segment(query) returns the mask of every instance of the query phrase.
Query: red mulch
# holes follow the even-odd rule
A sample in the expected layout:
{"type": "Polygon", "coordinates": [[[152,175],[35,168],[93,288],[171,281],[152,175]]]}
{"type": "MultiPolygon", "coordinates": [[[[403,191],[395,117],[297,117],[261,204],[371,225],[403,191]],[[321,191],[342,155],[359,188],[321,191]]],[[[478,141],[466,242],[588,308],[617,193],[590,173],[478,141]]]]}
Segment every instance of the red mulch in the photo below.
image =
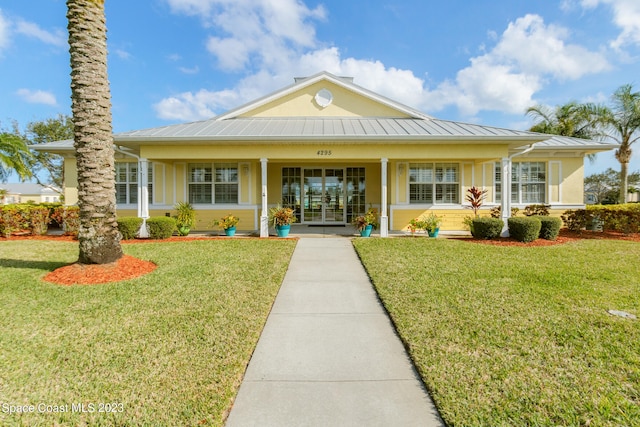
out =
{"type": "Polygon", "coordinates": [[[157,265],[153,262],[141,260],[137,258],[127,255],[123,255],[119,260],[113,263],[97,265],[87,265],[76,263],[59,268],[47,274],[44,278],[45,281],[60,285],[88,285],[114,282],[136,278],[151,272],[156,269],[157,265]]]}
{"type": "Polygon", "coordinates": [[[529,247],[550,246],[572,242],[583,239],[595,239],[602,240],[606,239],[613,240],[624,240],[640,242],[640,234],[636,233],[627,235],[623,233],[607,231],[605,232],[585,231],[579,232],[573,232],[563,229],[555,241],[540,239],[527,243],[519,242],[512,238],[502,238],[489,240],[485,240],[469,238],[463,238],[462,240],[474,243],[484,244],[498,246],[512,246],[529,247]]]}

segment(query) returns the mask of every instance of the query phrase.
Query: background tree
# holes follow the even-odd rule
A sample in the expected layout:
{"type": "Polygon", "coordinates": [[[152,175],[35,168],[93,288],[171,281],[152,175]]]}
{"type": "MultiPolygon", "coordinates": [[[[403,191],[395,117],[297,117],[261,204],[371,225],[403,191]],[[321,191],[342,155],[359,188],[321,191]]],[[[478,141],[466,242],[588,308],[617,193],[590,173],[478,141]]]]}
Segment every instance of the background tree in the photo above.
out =
{"type": "MultiPolygon", "coordinates": [[[[584,182],[585,194],[590,194],[594,196],[595,203],[604,204],[612,204],[617,203],[620,197],[620,188],[621,181],[620,176],[620,172],[608,167],[607,171],[586,176],[584,182]]],[[[636,192],[640,186],[640,170],[628,175],[628,182],[627,193],[636,192]]]]}
{"type": "MultiPolygon", "coordinates": [[[[32,145],[72,139],[74,138],[73,127],[73,123],[71,117],[61,114],[54,118],[51,118],[41,121],[30,122],[26,128],[25,137],[32,145]]],[[[42,171],[47,171],[47,183],[51,184],[61,190],[64,186],[63,163],[64,159],[59,155],[33,150],[33,162],[31,168],[34,177],[38,178],[38,175],[42,171]]],[[[38,179],[38,183],[43,183],[38,179]]]]}
{"type": "MultiPolygon", "coordinates": [[[[620,187],[625,189],[628,188],[628,167],[632,154],[632,150],[631,146],[640,138],[640,105],[640,92],[633,92],[633,87],[630,83],[622,86],[616,90],[612,97],[612,107],[603,113],[603,117],[606,125],[606,131],[608,136],[620,144],[620,147],[616,150],[615,155],[621,166],[620,175],[621,183],[620,187]]],[[[628,191],[621,191],[619,195],[619,203],[625,203],[628,199],[628,191]]]]}
{"type": "Polygon", "coordinates": [[[78,236],[80,250],[78,263],[91,264],[103,264],[117,261],[122,255],[116,219],[115,174],[112,128],[111,99],[107,68],[106,23],[104,8],[104,0],[67,0],[67,12],[70,52],[71,74],[72,106],[74,129],[74,144],[76,155],[78,178],[78,203],[80,210],[80,224],[78,236]]]}
{"type": "Polygon", "coordinates": [[[588,139],[598,138],[601,134],[599,127],[602,123],[604,112],[606,111],[604,107],[591,103],[581,104],[574,101],[569,102],[569,103],[551,108],[546,106],[538,105],[531,107],[526,110],[526,114],[537,121],[530,129],[531,131],[549,134],[588,139]]]}
{"type": "Polygon", "coordinates": [[[31,155],[24,140],[18,135],[6,132],[0,133],[0,181],[5,182],[13,171],[17,174],[19,178],[23,180],[32,176],[29,166],[30,164],[31,155]]]}

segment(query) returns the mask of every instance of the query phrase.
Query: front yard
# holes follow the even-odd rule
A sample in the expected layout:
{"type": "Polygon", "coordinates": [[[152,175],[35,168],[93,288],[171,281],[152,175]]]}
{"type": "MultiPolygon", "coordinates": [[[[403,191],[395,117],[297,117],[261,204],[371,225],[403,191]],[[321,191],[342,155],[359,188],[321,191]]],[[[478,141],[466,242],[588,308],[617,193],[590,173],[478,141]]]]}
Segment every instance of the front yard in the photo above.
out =
{"type": "Polygon", "coordinates": [[[64,287],[40,281],[47,272],[77,259],[77,243],[42,241],[0,241],[0,409],[0,426],[101,425],[137,425],[160,426],[193,425],[221,425],[235,395],[287,267],[296,241],[244,239],[122,245],[126,254],[156,262],[159,268],[140,278],[112,284],[64,287]],[[20,409],[24,414],[8,413],[20,409]]]}
{"type": "Polygon", "coordinates": [[[613,316],[606,311],[611,309],[624,311],[640,317],[640,243],[620,241],[586,240],[548,247],[499,247],[445,239],[357,239],[354,243],[384,304],[390,313],[444,419],[451,426],[640,426],[640,321],[613,316]]]}

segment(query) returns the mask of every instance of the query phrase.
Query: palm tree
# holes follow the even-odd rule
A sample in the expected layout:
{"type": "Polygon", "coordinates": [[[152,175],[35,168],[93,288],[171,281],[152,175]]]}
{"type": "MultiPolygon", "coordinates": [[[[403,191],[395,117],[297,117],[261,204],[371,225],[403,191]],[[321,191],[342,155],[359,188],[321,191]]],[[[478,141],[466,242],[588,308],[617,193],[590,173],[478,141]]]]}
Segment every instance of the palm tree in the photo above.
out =
{"type": "Polygon", "coordinates": [[[600,136],[598,129],[602,121],[604,107],[589,103],[583,104],[572,101],[565,104],[551,108],[546,106],[538,105],[531,107],[526,110],[526,114],[538,120],[530,129],[531,131],[549,134],[587,139],[591,139],[600,136]]]}
{"type": "Polygon", "coordinates": [[[74,128],[74,140],[78,177],[78,203],[80,210],[80,224],[78,236],[80,250],[78,262],[84,264],[103,264],[116,261],[123,255],[116,219],[115,178],[111,107],[111,98],[107,70],[106,24],[104,9],[104,0],[67,0],[67,13],[69,37],[71,70],[72,108],[74,128]]]}
{"type": "Polygon", "coordinates": [[[607,135],[620,144],[620,147],[615,151],[615,156],[621,165],[620,180],[621,178],[621,190],[619,196],[619,203],[625,203],[628,199],[628,167],[632,154],[631,146],[640,138],[640,134],[638,131],[640,128],[640,92],[633,92],[633,86],[630,84],[626,84],[617,89],[612,96],[612,108],[603,115],[607,128],[607,135]]]}
{"type": "Polygon", "coordinates": [[[15,171],[22,180],[31,176],[31,171],[28,166],[31,155],[23,139],[14,134],[8,133],[0,133],[0,181],[6,181],[12,171],[15,171]]]}

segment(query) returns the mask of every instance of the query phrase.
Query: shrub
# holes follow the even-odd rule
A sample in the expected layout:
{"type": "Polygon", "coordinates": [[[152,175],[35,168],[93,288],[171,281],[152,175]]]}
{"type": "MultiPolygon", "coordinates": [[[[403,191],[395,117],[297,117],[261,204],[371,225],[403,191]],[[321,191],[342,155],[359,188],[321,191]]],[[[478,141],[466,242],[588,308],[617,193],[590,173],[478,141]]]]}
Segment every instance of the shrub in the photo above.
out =
{"type": "Polygon", "coordinates": [[[49,224],[50,208],[45,206],[30,206],[26,209],[29,226],[32,235],[43,235],[47,233],[48,225],[49,224]]]}
{"type": "Polygon", "coordinates": [[[539,237],[546,240],[556,240],[559,234],[560,228],[562,224],[562,220],[560,218],[545,216],[539,216],[541,227],[539,237]]]}
{"type": "Polygon", "coordinates": [[[68,206],[63,209],[63,213],[62,222],[64,233],[67,235],[77,236],[78,234],[80,224],[79,213],[79,207],[75,206],[68,206]]]}
{"type": "MultiPolygon", "coordinates": [[[[501,206],[496,206],[492,208],[491,207],[490,213],[491,217],[496,218],[501,218],[501,206]]],[[[511,217],[516,217],[519,211],[519,208],[515,207],[511,207],[511,217]]]]}
{"type": "Polygon", "coordinates": [[[34,235],[39,235],[46,234],[49,221],[49,208],[31,203],[29,204],[14,204],[0,207],[0,234],[6,237],[10,237],[12,233],[23,232],[28,232],[34,235]]]}
{"type": "Polygon", "coordinates": [[[603,230],[611,230],[626,233],[640,233],[640,204],[623,204],[621,205],[609,205],[605,206],[599,205],[590,206],[586,209],[571,210],[565,211],[561,217],[569,230],[574,231],[579,231],[583,229],[596,229],[595,226],[601,226],[603,230]]]}
{"type": "Polygon", "coordinates": [[[510,236],[519,241],[527,243],[536,240],[540,234],[541,224],[539,217],[535,216],[511,218],[508,219],[508,225],[510,236]]]}
{"type": "Polygon", "coordinates": [[[525,207],[524,211],[524,215],[527,216],[549,216],[549,210],[550,206],[549,205],[539,204],[532,204],[534,205],[529,205],[525,207]]]}
{"type": "Polygon", "coordinates": [[[561,218],[568,230],[578,232],[585,228],[587,223],[588,217],[586,209],[579,209],[577,210],[568,210],[564,212],[561,216],[561,218]]]}
{"type": "Polygon", "coordinates": [[[480,239],[492,239],[500,236],[503,228],[504,224],[503,220],[496,218],[480,217],[482,218],[476,218],[472,220],[472,226],[471,228],[473,237],[480,239]]]}
{"type": "Polygon", "coordinates": [[[123,217],[117,219],[118,228],[122,236],[123,240],[130,240],[136,238],[143,222],[142,218],[134,217],[123,217]]]}
{"type": "Polygon", "coordinates": [[[176,222],[174,218],[168,217],[150,217],[146,222],[148,228],[150,239],[165,239],[170,237],[176,229],[176,222]]]}

